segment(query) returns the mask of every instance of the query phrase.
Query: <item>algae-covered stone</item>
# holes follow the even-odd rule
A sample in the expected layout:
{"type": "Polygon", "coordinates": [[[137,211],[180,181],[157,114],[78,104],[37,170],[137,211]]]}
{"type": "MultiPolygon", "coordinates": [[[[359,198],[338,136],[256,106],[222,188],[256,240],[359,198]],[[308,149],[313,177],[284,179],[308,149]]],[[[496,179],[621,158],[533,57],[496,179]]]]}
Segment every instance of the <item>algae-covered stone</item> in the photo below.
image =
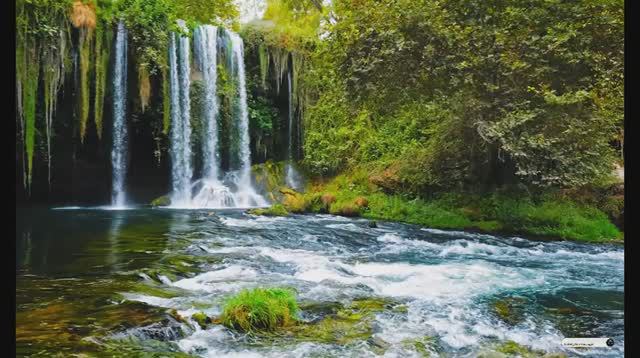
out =
{"type": "Polygon", "coordinates": [[[299,193],[292,189],[288,188],[281,188],[280,191],[284,196],[282,203],[287,211],[294,213],[304,213],[307,209],[309,204],[303,194],[299,193]]]}
{"type": "Polygon", "coordinates": [[[402,345],[405,349],[417,352],[421,357],[427,358],[431,356],[432,352],[437,352],[439,349],[437,342],[435,338],[430,336],[421,337],[412,339],[406,339],[401,342],[402,345]]]}
{"type": "Polygon", "coordinates": [[[167,195],[163,195],[151,201],[150,205],[155,207],[162,206],[169,206],[171,203],[170,197],[167,195]]]}
{"type": "Polygon", "coordinates": [[[248,210],[248,213],[253,215],[266,216],[287,216],[290,214],[289,213],[283,204],[275,204],[268,208],[260,208],[252,209],[248,210]]]}
{"type": "Polygon", "coordinates": [[[493,351],[486,352],[478,356],[486,358],[493,357],[511,357],[534,358],[566,358],[566,354],[559,352],[547,353],[544,351],[534,349],[528,346],[523,345],[511,340],[508,340],[497,345],[493,351]]]}
{"type": "Polygon", "coordinates": [[[510,297],[497,300],[493,304],[493,310],[498,317],[503,321],[508,324],[513,325],[517,324],[523,320],[523,306],[525,302],[524,298],[514,297],[510,297]]]}
{"type": "Polygon", "coordinates": [[[212,322],[211,318],[206,315],[205,313],[201,312],[197,312],[191,316],[192,319],[197,322],[199,326],[203,329],[204,329],[208,326],[207,325],[212,323],[212,322]]]}
{"type": "Polygon", "coordinates": [[[298,339],[305,341],[313,341],[325,343],[346,344],[357,341],[366,341],[372,338],[374,332],[373,327],[374,318],[376,313],[392,306],[394,303],[387,300],[376,298],[366,299],[355,300],[345,307],[338,309],[333,313],[327,315],[322,319],[316,322],[310,323],[303,323],[291,328],[291,335],[298,339]]]}

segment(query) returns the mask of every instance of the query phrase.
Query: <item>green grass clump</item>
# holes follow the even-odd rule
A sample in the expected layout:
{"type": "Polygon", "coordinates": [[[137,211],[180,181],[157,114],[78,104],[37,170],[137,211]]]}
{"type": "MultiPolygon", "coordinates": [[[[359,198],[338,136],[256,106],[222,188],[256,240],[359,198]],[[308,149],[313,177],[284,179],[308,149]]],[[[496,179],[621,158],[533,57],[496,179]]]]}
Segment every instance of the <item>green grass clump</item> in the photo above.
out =
{"type": "Polygon", "coordinates": [[[236,295],[230,298],[225,302],[221,319],[222,324],[229,328],[235,329],[243,332],[272,331],[278,328],[292,325],[296,322],[299,309],[296,300],[294,291],[283,288],[258,288],[251,290],[243,290],[236,295]]]}

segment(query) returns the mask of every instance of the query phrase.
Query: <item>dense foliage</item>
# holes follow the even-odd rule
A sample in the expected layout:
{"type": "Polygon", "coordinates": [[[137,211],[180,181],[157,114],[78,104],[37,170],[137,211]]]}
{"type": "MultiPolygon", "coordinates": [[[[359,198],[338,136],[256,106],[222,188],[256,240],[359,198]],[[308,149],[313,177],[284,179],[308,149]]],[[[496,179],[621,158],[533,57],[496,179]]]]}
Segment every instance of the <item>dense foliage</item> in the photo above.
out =
{"type": "MultiPolygon", "coordinates": [[[[130,99],[130,123],[152,149],[159,166],[167,147],[170,123],[167,51],[170,32],[190,32],[197,24],[207,23],[239,30],[245,42],[252,157],[254,161],[299,159],[307,175],[324,177],[364,170],[370,183],[386,195],[431,200],[446,192],[487,193],[519,185],[538,195],[559,189],[608,191],[614,165],[621,164],[623,137],[623,8],[622,0],[542,1],[489,0],[337,0],[330,3],[310,0],[269,0],[263,18],[239,27],[237,10],[232,0],[18,0],[17,5],[17,80],[19,147],[24,186],[30,188],[35,155],[50,166],[57,133],[53,125],[62,86],[72,85],[73,108],[65,118],[72,128],[73,136],[64,140],[77,141],[80,149],[110,133],[103,129],[103,113],[108,106],[110,52],[116,22],[124,21],[129,34],[129,65],[137,75],[128,77],[136,97],[130,99]],[[177,25],[177,19],[185,20],[186,30],[177,25]]],[[[224,134],[234,130],[237,86],[224,58],[218,59],[219,131],[224,134]]],[[[195,76],[192,83],[194,141],[201,141],[199,104],[202,99],[202,83],[195,76]]],[[[618,200],[591,199],[590,205],[603,205],[604,210],[623,210],[618,200]]],[[[237,144],[222,134],[220,144],[222,157],[227,158],[237,144]]],[[[233,158],[220,164],[225,168],[234,167],[233,158]]],[[[108,140],[96,146],[108,148],[108,140]]]]}
{"type": "Polygon", "coordinates": [[[312,68],[306,85],[313,87],[319,98],[306,112],[305,165],[316,174],[331,174],[368,162],[378,174],[379,183],[389,189],[421,193],[454,188],[483,187],[488,188],[507,183],[522,182],[536,186],[577,186],[605,179],[611,174],[615,152],[610,143],[621,143],[623,107],[623,1],[488,1],[453,0],[445,1],[335,1],[331,13],[334,20],[323,27],[324,39],[317,39],[312,68]]]}

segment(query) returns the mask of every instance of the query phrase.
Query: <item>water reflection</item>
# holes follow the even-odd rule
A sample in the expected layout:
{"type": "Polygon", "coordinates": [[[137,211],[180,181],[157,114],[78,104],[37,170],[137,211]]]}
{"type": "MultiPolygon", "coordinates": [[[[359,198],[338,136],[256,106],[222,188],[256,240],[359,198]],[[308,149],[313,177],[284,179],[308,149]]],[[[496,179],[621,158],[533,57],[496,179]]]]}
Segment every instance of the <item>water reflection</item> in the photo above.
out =
{"type": "Polygon", "coordinates": [[[106,265],[110,272],[117,272],[119,268],[118,263],[118,255],[119,249],[118,244],[120,232],[125,219],[125,214],[120,211],[116,211],[113,216],[111,220],[111,226],[108,232],[108,236],[109,248],[106,261],[106,265]]]}

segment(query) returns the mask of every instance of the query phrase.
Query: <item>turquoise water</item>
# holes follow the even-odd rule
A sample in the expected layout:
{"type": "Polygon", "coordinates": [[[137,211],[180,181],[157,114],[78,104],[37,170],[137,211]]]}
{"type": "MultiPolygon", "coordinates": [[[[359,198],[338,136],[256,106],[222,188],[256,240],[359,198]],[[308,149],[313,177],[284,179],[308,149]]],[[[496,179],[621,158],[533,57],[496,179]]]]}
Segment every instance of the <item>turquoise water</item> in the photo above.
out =
{"type": "MultiPolygon", "coordinates": [[[[473,357],[496,350],[505,341],[511,340],[543,353],[562,352],[570,356],[623,356],[624,249],[618,245],[596,245],[562,241],[544,242],[517,238],[435,230],[409,225],[379,222],[377,228],[370,228],[367,220],[321,215],[292,216],[285,218],[254,217],[239,211],[147,209],[111,210],[69,208],[65,210],[35,209],[18,211],[16,242],[17,350],[20,355],[46,356],[82,353],[91,356],[181,356],[222,357],[226,356],[347,357],[374,356],[401,357],[420,356],[428,351],[432,356],[473,357]],[[366,338],[333,342],[275,337],[246,336],[214,324],[205,329],[174,319],[173,309],[183,318],[200,311],[212,316],[219,316],[223,300],[243,288],[283,286],[294,287],[303,307],[337,303],[347,305],[355,300],[376,298],[390,302],[382,311],[376,312],[366,338]],[[567,350],[560,344],[563,337],[613,337],[615,346],[584,351],[567,350]]],[[[315,320],[324,313],[303,309],[302,320],[315,320]]]]}

